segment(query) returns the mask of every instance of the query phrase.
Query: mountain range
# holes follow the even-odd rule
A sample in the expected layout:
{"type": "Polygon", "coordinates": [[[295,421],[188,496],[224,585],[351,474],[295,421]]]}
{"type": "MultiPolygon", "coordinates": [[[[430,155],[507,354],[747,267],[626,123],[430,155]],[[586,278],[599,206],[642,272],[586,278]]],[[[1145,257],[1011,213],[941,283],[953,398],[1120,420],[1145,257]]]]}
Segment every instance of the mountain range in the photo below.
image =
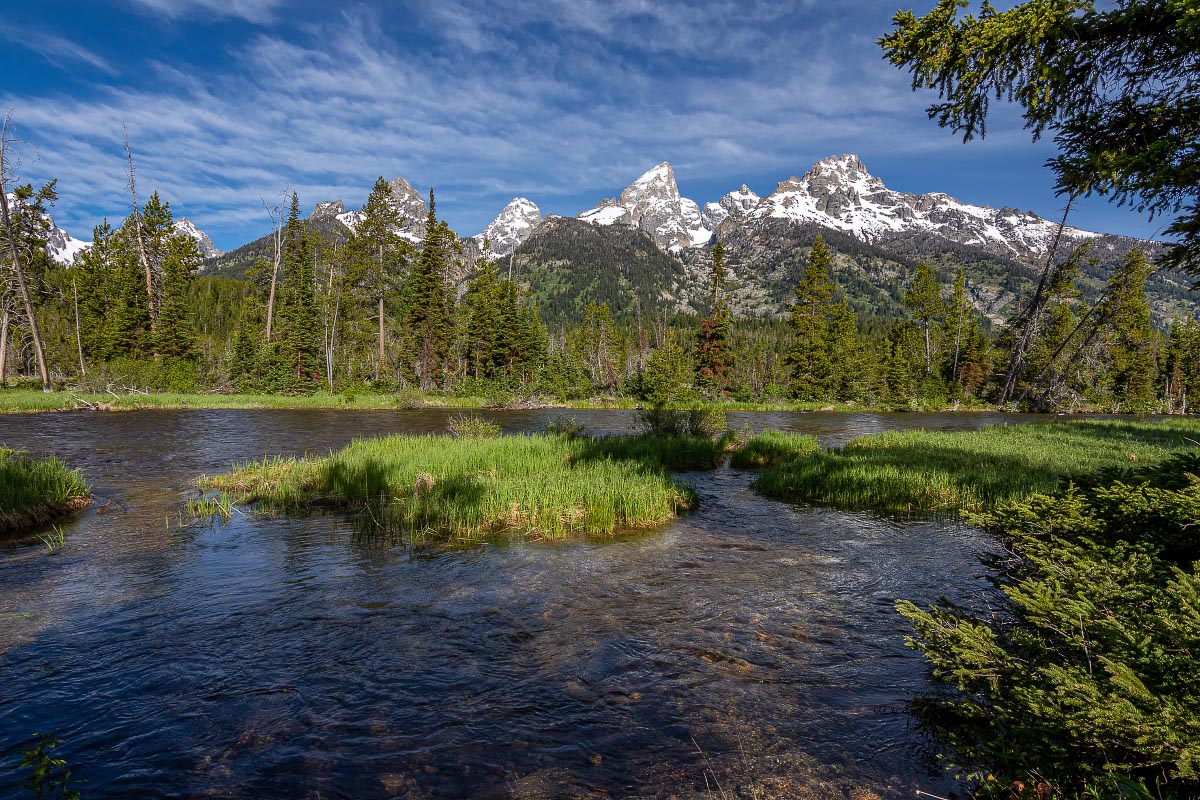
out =
{"type": "MultiPolygon", "coordinates": [[[[492,257],[507,260],[550,317],[573,319],[589,299],[608,302],[618,315],[636,311],[703,312],[709,289],[712,245],[719,239],[727,246],[733,309],[742,316],[779,316],[784,314],[811,242],[819,232],[837,253],[833,275],[858,312],[873,315],[900,314],[899,299],[918,261],[930,261],[947,282],[958,265],[965,266],[972,303],[985,317],[997,322],[1011,312],[1014,299],[1034,281],[1059,234],[1059,256],[1088,241],[1095,263],[1085,268],[1080,284],[1086,300],[1096,299],[1113,265],[1135,246],[1155,252],[1155,243],[1063,226],[1025,210],[970,205],[943,193],[913,194],[890,189],[852,153],[819,160],[802,177],[789,177],[763,198],[744,185],[704,205],[680,195],[672,166],[664,161],[645,172],[620,193],[571,219],[543,214],[531,199],[516,197],[477,235],[463,239],[463,264],[456,277],[465,281],[485,246],[492,257]]],[[[180,219],[176,227],[196,238],[207,258],[205,273],[238,277],[271,247],[267,236],[224,254],[191,221],[180,219]]],[[[1161,322],[1196,310],[1184,277],[1158,274],[1146,286],[1155,316],[1161,322]]],[[[421,241],[427,214],[425,199],[402,177],[389,182],[403,223],[397,233],[413,243],[421,241]]],[[[356,227],[362,214],[337,200],[317,203],[307,222],[331,242],[345,239],[356,227]]],[[[55,227],[53,255],[65,261],[87,245],[55,227]]]]}

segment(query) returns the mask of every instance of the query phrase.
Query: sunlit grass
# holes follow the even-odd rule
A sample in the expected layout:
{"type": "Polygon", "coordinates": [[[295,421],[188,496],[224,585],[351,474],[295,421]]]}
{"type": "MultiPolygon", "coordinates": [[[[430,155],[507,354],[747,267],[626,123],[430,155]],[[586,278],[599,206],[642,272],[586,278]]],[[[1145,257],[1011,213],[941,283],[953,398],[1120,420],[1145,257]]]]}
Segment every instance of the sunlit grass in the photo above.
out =
{"type": "Polygon", "coordinates": [[[812,435],[771,430],[754,435],[735,449],[730,458],[730,465],[735,468],[744,469],[760,468],[774,465],[803,454],[814,453],[820,450],[818,439],[812,435]]]}
{"type": "Polygon", "coordinates": [[[1155,463],[1175,451],[1200,447],[1200,420],[1175,420],[1152,422],[1090,420],[996,426],[968,432],[889,432],[862,437],[837,450],[805,454],[764,470],[754,485],[763,494],[772,498],[850,508],[899,512],[914,511],[980,511],[1001,502],[1055,489],[1065,478],[1132,463],[1155,463]]]}
{"type": "Polygon", "coordinates": [[[70,469],[55,457],[35,457],[25,453],[0,448],[0,533],[16,532],[30,528],[84,507],[90,502],[90,491],[79,470],[70,469]]]}
{"type": "Polygon", "coordinates": [[[359,440],[330,456],[313,458],[272,458],[235,467],[231,473],[202,479],[202,486],[223,490],[238,500],[281,511],[339,509],[360,512],[386,530],[401,532],[413,541],[473,541],[508,534],[554,539],[572,533],[611,534],[618,529],[656,526],[694,505],[696,496],[688,489],[673,482],[660,457],[650,448],[614,449],[612,441],[544,435],[525,435],[490,438],[456,438],[448,436],[396,436],[359,440]]]}

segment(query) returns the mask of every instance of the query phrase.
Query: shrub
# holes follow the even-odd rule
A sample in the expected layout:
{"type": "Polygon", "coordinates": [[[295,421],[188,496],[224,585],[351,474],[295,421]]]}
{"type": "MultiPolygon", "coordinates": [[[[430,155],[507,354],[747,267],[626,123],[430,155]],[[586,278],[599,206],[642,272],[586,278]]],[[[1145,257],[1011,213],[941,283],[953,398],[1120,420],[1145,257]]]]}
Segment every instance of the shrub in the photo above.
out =
{"type": "Polygon", "coordinates": [[[499,425],[474,415],[460,414],[450,418],[446,429],[457,438],[489,438],[498,436],[501,430],[499,425]]]}
{"type": "Polygon", "coordinates": [[[661,405],[656,405],[640,411],[638,416],[639,426],[644,433],[653,436],[697,437],[713,439],[723,435],[728,429],[725,412],[720,407],[697,407],[689,409],[668,409],[661,405]]]}
{"type": "Polygon", "coordinates": [[[916,627],[910,645],[921,651],[951,694],[917,703],[918,718],[953,752],[952,761],[962,773],[978,781],[980,797],[1149,797],[1151,791],[1164,800],[1200,796],[1200,582],[1200,454],[1179,454],[1158,465],[1114,474],[1003,506],[976,521],[1005,538],[1008,557],[994,562],[1008,605],[979,618],[946,603],[925,609],[903,600],[896,606],[916,627]]]}

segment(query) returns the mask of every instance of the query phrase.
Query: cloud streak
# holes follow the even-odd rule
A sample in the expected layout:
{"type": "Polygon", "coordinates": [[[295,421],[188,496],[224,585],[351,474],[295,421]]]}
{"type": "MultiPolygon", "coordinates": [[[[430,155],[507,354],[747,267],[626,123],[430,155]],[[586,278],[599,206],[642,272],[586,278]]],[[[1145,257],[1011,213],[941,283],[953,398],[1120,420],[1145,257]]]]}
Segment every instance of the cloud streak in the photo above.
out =
{"type": "MultiPolygon", "coordinates": [[[[283,184],[297,189],[304,205],[341,197],[352,208],[363,203],[375,176],[404,176],[422,190],[436,184],[440,209],[462,234],[475,234],[515,193],[529,196],[546,211],[571,215],[619,189],[655,162],[671,160],[685,192],[704,202],[749,180],[763,190],[830,153],[860,151],[870,167],[883,154],[916,156],[959,146],[927,122],[903,75],[883,63],[859,19],[870,11],[884,29],[889,14],[879,2],[849,2],[828,13],[771,3],[650,3],[637,0],[520,0],[499,10],[490,3],[455,1],[417,6],[401,16],[356,6],[307,20],[294,30],[252,30],[227,48],[221,71],[201,70],[165,58],[148,65],[155,79],[142,85],[98,85],[90,95],[3,96],[28,139],[39,142],[43,157],[27,179],[58,177],[61,198],[55,219],[86,232],[101,216],[126,213],[121,123],[127,124],[143,189],[158,188],[177,210],[205,228],[223,248],[237,245],[267,229],[259,197],[275,195],[283,184]]],[[[136,0],[145,7],[168,15],[204,11],[217,0],[136,0]]],[[[277,3],[244,1],[227,6],[247,19],[268,17],[277,3]]],[[[990,140],[991,151],[1028,146],[1024,135],[990,140]]]]}

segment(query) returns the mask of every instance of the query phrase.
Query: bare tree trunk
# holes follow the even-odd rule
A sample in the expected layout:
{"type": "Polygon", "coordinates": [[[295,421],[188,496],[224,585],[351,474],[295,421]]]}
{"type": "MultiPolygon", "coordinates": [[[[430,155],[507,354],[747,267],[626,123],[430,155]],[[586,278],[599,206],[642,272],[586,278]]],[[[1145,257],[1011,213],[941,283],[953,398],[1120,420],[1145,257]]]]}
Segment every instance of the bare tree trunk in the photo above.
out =
{"type": "Polygon", "coordinates": [[[376,382],[380,381],[384,363],[386,358],[385,345],[385,337],[384,296],[380,294],[378,302],[379,334],[378,332],[379,344],[379,351],[378,355],[379,359],[375,378],[376,382]]]}
{"type": "Polygon", "coordinates": [[[1059,224],[1051,247],[1047,255],[1046,265],[1043,271],[1036,291],[1027,309],[1017,319],[1017,324],[1025,323],[1021,333],[1014,343],[1014,350],[1004,377],[999,403],[1002,406],[1010,400],[1016,387],[1016,383],[1024,366],[1025,357],[1035,338],[1038,330],[1038,322],[1042,308],[1044,291],[1054,264],[1054,259],[1075,197],[1072,195],[1067,202],[1062,219],[1059,224]]]}
{"type": "Polygon", "coordinates": [[[78,355],[81,374],[86,376],[86,369],[82,347],[77,285],[73,277],[72,282],[74,307],[75,329],[78,355]]]}
{"type": "MultiPolygon", "coordinates": [[[[266,342],[270,342],[272,335],[278,277],[281,263],[283,216],[282,204],[276,213],[267,208],[267,210],[273,224],[273,242],[274,248],[273,261],[265,333],[266,342]]],[[[286,197],[286,186],[281,195],[286,197]]],[[[263,199],[264,208],[268,207],[263,199]]]]}
{"type": "Polygon", "coordinates": [[[8,308],[6,306],[0,313],[0,388],[6,385],[10,315],[8,308]]]}
{"type": "Polygon", "coordinates": [[[40,336],[21,262],[19,248],[16,241],[7,194],[6,169],[7,165],[8,143],[7,131],[10,117],[6,114],[0,130],[0,209],[4,226],[8,233],[8,239],[14,273],[20,298],[23,304],[30,330],[32,341],[44,392],[48,393],[52,391],[40,336]]]}
{"type": "Polygon", "coordinates": [[[127,134],[123,126],[125,150],[127,155],[128,169],[128,184],[131,197],[132,215],[134,223],[135,237],[140,262],[143,267],[148,298],[148,306],[152,333],[157,330],[158,311],[153,274],[146,252],[141,221],[141,212],[136,195],[135,175],[133,158],[127,134]]]}

